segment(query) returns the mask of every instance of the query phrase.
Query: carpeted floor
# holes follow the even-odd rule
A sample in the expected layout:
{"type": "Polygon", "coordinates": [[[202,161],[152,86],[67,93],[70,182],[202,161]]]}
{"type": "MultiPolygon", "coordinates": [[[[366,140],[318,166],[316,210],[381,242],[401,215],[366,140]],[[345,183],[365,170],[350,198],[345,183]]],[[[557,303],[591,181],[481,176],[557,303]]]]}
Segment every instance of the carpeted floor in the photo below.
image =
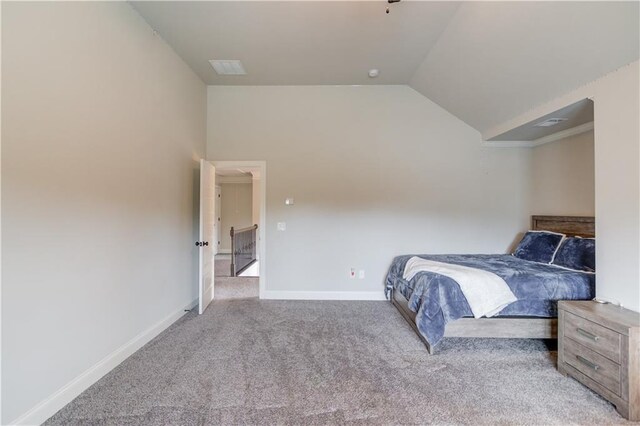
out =
{"type": "Polygon", "coordinates": [[[215,257],[215,272],[214,295],[214,300],[227,300],[236,299],[259,298],[259,277],[230,277],[230,265],[231,261],[229,256],[219,255],[215,257]]]}
{"type": "Polygon", "coordinates": [[[257,299],[259,296],[259,278],[255,277],[215,277],[214,296],[214,300],[250,299],[250,298],[257,299]]]}
{"type": "Polygon", "coordinates": [[[551,424],[618,424],[624,422],[611,405],[578,383],[557,373],[554,354],[540,340],[448,339],[439,346],[435,355],[429,356],[417,337],[392,306],[386,302],[278,301],[244,299],[214,301],[203,315],[188,314],[86,391],[49,420],[48,425],[76,424],[143,425],[264,424],[516,424],[542,425],[551,424]]]}
{"type": "Polygon", "coordinates": [[[215,264],[214,267],[214,271],[215,277],[230,277],[230,273],[231,257],[230,255],[216,255],[214,259],[215,264]]]}

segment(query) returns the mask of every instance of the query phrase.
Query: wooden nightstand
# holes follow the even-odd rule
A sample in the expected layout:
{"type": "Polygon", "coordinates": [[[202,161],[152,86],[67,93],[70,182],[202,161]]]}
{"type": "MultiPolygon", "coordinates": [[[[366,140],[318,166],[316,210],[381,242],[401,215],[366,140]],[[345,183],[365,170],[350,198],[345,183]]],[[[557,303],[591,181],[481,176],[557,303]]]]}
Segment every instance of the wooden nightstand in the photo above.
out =
{"type": "Polygon", "coordinates": [[[596,392],[615,405],[618,412],[626,418],[636,421],[640,420],[640,313],[609,304],[601,304],[591,301],[559,301],[558,306],[558,371],[572,377],[596,392]]]}

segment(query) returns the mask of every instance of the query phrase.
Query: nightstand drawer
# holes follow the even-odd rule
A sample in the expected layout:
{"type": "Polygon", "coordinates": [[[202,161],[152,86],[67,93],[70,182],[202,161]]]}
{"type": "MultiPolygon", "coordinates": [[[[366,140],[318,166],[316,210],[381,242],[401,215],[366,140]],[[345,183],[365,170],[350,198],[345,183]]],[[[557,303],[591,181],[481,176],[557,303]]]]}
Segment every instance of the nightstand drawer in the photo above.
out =
{"type": "Polygon", "coordinates": [[[620,334],[593,322],[567,312],[565,315],[564,337],[568,337],[594,351],[617,363],[620,363],[620,334]]]}
{"type": "Polygon", "coordinates": [[[571,339],[565,337],[563,346],[564,356],[564,361],[582,373],[619,396],[621,394],[620,381],[620,375],[621,369],[620,365],[588,348],[581,345],[571,339]]]}

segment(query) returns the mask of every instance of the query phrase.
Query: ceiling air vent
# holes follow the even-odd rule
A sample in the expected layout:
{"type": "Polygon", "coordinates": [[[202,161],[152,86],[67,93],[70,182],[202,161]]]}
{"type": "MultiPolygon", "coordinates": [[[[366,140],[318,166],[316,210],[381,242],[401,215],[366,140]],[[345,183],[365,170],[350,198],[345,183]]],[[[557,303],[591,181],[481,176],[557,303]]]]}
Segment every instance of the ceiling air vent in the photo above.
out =
{"type": "Polygon", "coordinates": [[[538,123],[533,126],[537,127],[550,127],[562,122],[567,121],[567,119],[565,118],[550,118],[546,120],[538,123]]]}
{"type": "Polygon", "coordinates": [[[242,64],[239,60],[211,60],[209,61],[215,70],[217,74],[222,75],[246,75],[246,72],[242,64]]]}

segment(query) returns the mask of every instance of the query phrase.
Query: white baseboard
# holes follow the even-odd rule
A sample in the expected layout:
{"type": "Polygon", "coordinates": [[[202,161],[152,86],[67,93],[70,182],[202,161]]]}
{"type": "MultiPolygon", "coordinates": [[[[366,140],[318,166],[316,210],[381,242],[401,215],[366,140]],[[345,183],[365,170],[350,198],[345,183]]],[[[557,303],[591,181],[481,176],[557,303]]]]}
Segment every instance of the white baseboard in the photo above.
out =
{"type": "Polygon", "coordinates": [[[266,291],[261,295],[261,299],[280,300],[347,300],[370,301],[379,301],[386,300],[383,289],[379,291],[266,291]]]}
{"type": "Polygon", "coordinates": [[[185,309],[192,309],[198,305],[197,299],[186,306],[174,312],[138,335],[68,383],[56,392],[10,423],[12,425],[28,425],[41,424],[70,402],[131,355],[171,325],[185,314],[185,309]]]}

